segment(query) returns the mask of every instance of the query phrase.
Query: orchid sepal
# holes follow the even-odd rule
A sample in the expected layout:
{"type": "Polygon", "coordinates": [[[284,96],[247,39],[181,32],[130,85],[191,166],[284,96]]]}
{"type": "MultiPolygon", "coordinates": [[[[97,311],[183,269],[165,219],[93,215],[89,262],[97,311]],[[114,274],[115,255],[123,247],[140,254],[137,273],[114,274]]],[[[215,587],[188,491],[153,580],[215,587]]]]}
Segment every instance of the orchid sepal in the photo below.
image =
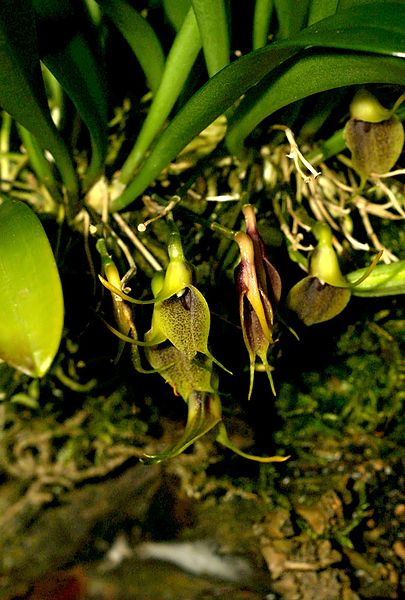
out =
{"type": "Polygon", "coordinates": [[[228,435],[225,426],[223,422],[221,422],[218,427],[218,433],[216,439],[217,442],[223,446],[231,450],[235,453],[249,460],[262,463],[279,462],[284,462],[290,458],[290,456],[260,456],[247,453],[241,450],[234,444],[233,444],[228,435]]]}

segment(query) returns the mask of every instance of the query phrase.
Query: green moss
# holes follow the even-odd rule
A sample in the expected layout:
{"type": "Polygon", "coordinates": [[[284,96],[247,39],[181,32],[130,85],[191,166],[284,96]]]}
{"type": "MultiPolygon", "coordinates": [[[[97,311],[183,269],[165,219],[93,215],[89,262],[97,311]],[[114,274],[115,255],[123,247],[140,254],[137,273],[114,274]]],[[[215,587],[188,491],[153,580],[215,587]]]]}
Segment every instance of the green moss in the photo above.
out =
{"type": "MultiPolygon", "coordinates": [[[[398,223],[394,220],[381,220],[379,223],[379,236],[380,240],[385,247],[390,249],[398,258],[403,259],[405,258],[405,231],[403,227],[398,227],[398,223]]],[[[398,193],[398,202],[405,201],[403,196],[402,199],[398,193]]]]}
{"type": "Polygon", "coordinates": [[[294,446],[294,441],[310,440],[313,435],[342,435],[349,429],[358,429],[364,432],[370,432],[391,430],[401,409],[401,392],[402,386],[400,340],[400,321],[386,320],[379,324],[382,315],[377,314],[372,319],[349,326],[337,341],[336,350],[327,366],[319,370],[305,370],[299,374],[296,381],[282,385],[277,401],[278,410],[284,420],[284,429],[278,433],[278,439],[288,441],[294,446]]]}

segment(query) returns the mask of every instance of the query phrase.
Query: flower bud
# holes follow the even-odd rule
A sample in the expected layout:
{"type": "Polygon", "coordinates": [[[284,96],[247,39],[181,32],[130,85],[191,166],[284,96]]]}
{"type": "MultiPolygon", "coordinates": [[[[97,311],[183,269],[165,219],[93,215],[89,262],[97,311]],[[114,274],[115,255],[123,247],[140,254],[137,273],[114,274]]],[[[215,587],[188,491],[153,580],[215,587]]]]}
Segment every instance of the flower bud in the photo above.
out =
{"type": "Polygon", "coordinates": [[[245,217],[246,228],[246,232],[252,240],[254,249],[254,260],[259,283],[265,294],[276,303],[280,302],[281,292],[281,279],[278,272],[267,257],[263,241],[257,229],[255,213],[252,205],[246,204],[242,210],[245,217]]]}
{"type": "Polygon", "coordinates": [[[249,400],[253,389],[256,355],[260,358],[266,370],[273,393],[275,393],[271,372],[271,368],[267,360],[267,353],[270,346],[273,342],[272,334],[274,317],[273,307],[271,301],[278,302],[281,292],[281,281],[278,273],[266,256],[263,242],[257,229],[255,216],[252,205],[245,205],[243,209],[246,222],[246,233],[238,232],[234,239],[239,245],[241,260],[235,272],[236,276],[236,284],[239,296],[239,304],[240,318],[244,342],[248,352],[250,361],[250,382],[248,394],[249,400]]]}

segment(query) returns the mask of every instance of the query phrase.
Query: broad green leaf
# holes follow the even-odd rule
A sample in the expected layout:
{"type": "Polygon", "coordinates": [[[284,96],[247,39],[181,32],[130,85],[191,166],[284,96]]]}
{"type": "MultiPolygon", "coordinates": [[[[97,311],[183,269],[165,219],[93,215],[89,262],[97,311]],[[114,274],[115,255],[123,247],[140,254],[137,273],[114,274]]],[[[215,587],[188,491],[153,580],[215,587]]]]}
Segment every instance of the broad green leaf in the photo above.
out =
{"type": "Polygon", "coordinates": [[[258,85],[255,90],[247,94],[245,98],[232,116],[226,139],[226,143],[230,152],[235,155],[242,155],[244,151],[244,140],[262,120],[281,108],[310,95],[332,89],[355,84],[374,83],[389,83],[394,84],[405,79],[405,61],[394,58],[352,53],[342,54],[327,52],[312,52],[293,64],[287,69],[277,70],[258,85]]]}
{"type": "Polygon", "coordinates": [[[92,145],[92,153],[91,160],[86,172],[83,186],[86,191],[97,179],[102,174],[107,150],[107,102],[104,81],[105,77],[100,67],[100,59],[96,57],[84,33],[83,14],[79,14],[68,0],[33,0],[33,5],[38,17],[40,31],[43,50],[41,58],[45,64],[64,89],[75,105],[90,134],[92,145]]]}
{"type": "Polygon", "coordinates": [[[0,199],[0,337],[0,357],[12,366],[33,377],[42,377],[48,370],[56,354],[61,340],[63,324],[63,300],[61,283],[53,254],[46,235],[38,218],[30,208],[21,202],[10,199],[3,195],[0,199]]]}
{"type": "Polygon", "coordinates": [[[311,25],[335,13],[339,4],[339,0],[311,0],[309,8],[308,21],[308,25],[311,25]]]}
{"type": "MultiPolygon", "coordinates": [[[[285,62],[301,51],[301,59],[307,55],[302,50],[319,47],[340,50],[347,51],[403,57],[405,45],[405,4],[385,3],[357,7],[340,13],[316,23],[290,39],[269,45],[242,57],[224,69],[207,82],[187,103],[175,117],[160,137],[140,172],[123,193],[111,203],[111,210],[119,210],[125,207],[141,194],[163,169],[192,139],[232,105],[240,96],[266,76],[275,68],[282,69],[285,62]]],[[[402,67],[397,66],[398,83],[403,81],[402,67]]],[[[392,60],[389,66],[395,66],[392,60]]]]}
{"type": "Polygon", "coordinates": [[[145,18],[140,15],[137,11],[124,0],[98,0],[104,12],[111,20],[126,40],[140,64],[145,75],[151,90],[155,94],[161,81],[164,69],[165,58],[161,44],[155,32],[145,18]]]}
{"type": "MultiPolygon", "coordinates": [[[[382,4],[383,3],[387,1],[385,0],[338,0],[338,4],[337,9],[339,11],[346,10],[353,7],[353,6],[368,5],[378,3],[382,4]]],[[[333,0],[334,3],[335,0],[333,0]]]]}
{"type": "Polygon", "coordinates": [[[78,180],[68,150],[52,121],[48,107],[44,86],[41,74],[37,44],[37,34],[35,26],[35,16],[32,10],[31,3],[23,0],[3,0],[0,13],[0,104],[3,108],[36,137],[42,149],[47,149],[53,155],[70,197],[73,202],[77,201],[78,191],[78,180]]]}
{"type": "Polygon", "coordinates": [[[192,5],[195,13],[199,29],[206,63],[209,76],[211,77],[227,65],[230,61],[230,42],[229,29],[226,11],[225,0],[191,0],[192,5]]]}
{"type": "Polygon", "coordinates": [[[38,122],[46,123],[47,129],[52,128],[44,87],[41,74],[37,46],[37,37],[34,20],[34,15],[27,3],[22,0],[13,1],[5,0],[2,4],[2,9],[0,15],[0,45],[1,59],[0,82],[0,101],[3,108],[22,123],[31,123],[31,129],[35,129],[38,122]]]}
{"type": "Polygon", "coordinates": [[[145,153],[163,126],[174,105],[177,100],[201,48],[201,41],[195,16],[194,11],[190,8],[181,28],[176,36],[167,58],[163,76],[158,90],[154,98],[145,121],[133,148],[122,168],[119,180],[125,185],[130,181],[139,165],[144,159],[145,153]]]}

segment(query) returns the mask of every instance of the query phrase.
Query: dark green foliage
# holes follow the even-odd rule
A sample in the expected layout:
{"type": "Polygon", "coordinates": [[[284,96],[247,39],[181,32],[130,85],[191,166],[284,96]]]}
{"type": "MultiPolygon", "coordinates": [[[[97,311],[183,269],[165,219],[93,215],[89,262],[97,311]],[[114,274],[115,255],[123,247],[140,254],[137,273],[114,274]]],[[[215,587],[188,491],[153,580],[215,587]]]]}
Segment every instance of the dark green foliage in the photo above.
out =
{"type": "MultiPolygon", "coordinates": [[[[389,436],[400,424],[397,420],[402,402],[401,347],[403,343],[403,323],[398,310],[398,320],[392,318],[395,312],[390,316],[378,313],[373,317],[348,326],[342,334],[331,340],[330,346],[325,348],[328,358],[319,362],[319,370],[313,363],[300,374],[294,373],[293,382],[282,384],[277,402],[278,408],[285,421],[284,431],[278,434],[279,441],[288,444],[293,444],[298,441],[298,447],[311,436],[336,436],[341,439],[349,432],[384,432],[389,436]]],[[[318,357],[319,349],[314,349],[314,355],[318,357]]],[[[311,344],[317,344],[316,334],[311,344]]]]}

